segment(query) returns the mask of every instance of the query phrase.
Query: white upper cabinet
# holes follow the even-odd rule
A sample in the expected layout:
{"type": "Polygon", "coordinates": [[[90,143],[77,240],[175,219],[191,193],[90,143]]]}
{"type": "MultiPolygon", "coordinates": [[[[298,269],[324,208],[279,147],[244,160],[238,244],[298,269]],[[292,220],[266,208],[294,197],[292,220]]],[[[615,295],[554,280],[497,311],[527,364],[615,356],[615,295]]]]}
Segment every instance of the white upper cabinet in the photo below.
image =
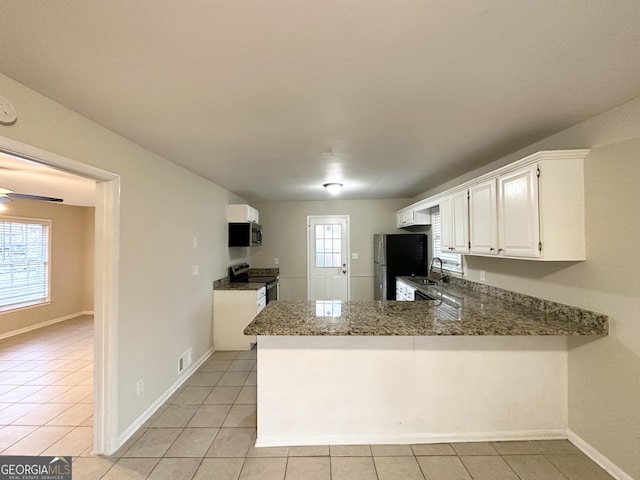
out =
{"type": "Polygon", "coordinates": [[[441,199],[439,203],[441,224],[441,250],[452,253],[469,253],[469,216],[468,193],[468,189],[464,189],[455,192],[441,199]]]}
{"type": "Polygon", "coordinates": [[[243,223],[247,222],[252,223],[259,223],[259,214],[258,210],[251,206],[247,204],[228,204],[228,223],[243,223]]]}
{"type": "Polygon", "coordinates": [[[427,210],[421,211],[414,209],[406,209],[396,213],[396,224],[398,228],[407,227],[417,225],[430,225],[430,215],[427,210]]]}
{"type": "Polygon", "coordinates": [[[497,177],[498,193],[498,234],[499,244],[498,253],[505,256],[514,257],[541,257],[539,217],[537,164],[533,164],[497,177]]]}
{"type": "Polygon", "coordinates": [[[441,219],[441,247],[443,251],[466,254],[549,261],[577,261],[586,260],[584,206],[584,160],[590,151],[585,149],[575,150],[542,151],[465,183],[444,193],[425,199],[410,207],[416,209],[439,204],[441,219]]]}
{"type": "Polygon", "coordinates": [[[497,214],[496,180],[492,179],[469,187],[469,207],[470,229],[470,253],[475,254],[496,255],[498,251],[497,214]]]}

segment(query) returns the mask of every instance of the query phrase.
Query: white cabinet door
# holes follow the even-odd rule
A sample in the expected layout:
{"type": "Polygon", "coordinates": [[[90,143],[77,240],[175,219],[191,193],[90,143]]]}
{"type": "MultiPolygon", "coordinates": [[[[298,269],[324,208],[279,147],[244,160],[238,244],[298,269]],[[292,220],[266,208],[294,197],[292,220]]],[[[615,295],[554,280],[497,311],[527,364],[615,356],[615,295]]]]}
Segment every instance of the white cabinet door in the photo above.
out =
{"type": "Polygon", "coordinates": [[[539,247],[540,237],[537,164],[533,164],[500,176],[497,180],[498,190],[498,231],[499,247],[498,251],[501,255],[517,257],[540,257],[539,247]]]}
{"type": "Polygon", "coordinates": [[[401,228],[401,227],[405,226],[405,221],[406,223],[405,216],[405,212],[401,212],[396,214],[396,222],[397,228],[401,228]]]}
{"type": "Polygon", "coordinates": [[[470,251],[472,254],[495,255],[498,253],[497,224],[497,212],[496,179],[491,180],[469,187],[469,199],[470,251]]]}
{"type": "Polygon", "coordinates": [[[439,205],[441,228],[441,238],[440,236],[441,250],[444,251],[451,252],[453,248],[452,232],[453,228],[453,214],[451,197],[445,197],[440,201],[439,205]]]}
{"type": "Polygon", "coordinates": [[[452,219],[453,217],[451,238],[453,247],[452,252],[457,253],[469,253],[468,207],[468,191],[465,189],[452,195],[451,199],[452,219]]]}

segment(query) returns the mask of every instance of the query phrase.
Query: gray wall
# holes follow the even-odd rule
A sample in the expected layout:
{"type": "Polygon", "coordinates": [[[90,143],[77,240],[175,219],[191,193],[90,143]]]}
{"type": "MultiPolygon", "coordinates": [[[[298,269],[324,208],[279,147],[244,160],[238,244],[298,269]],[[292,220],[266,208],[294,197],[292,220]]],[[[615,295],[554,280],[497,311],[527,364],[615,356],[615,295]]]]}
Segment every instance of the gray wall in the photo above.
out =
{"type": "Polygon", "coordinates": [[[585,162],[586,230],[587,260],[583,262],[540,262],[466,256],[467,278],[479,282],[481,269],[486,272],[486,283],[568,304],[582,307],[609,315],[611,328],[609,337],[593,340],[571,339],[569,359],[569,429],[611,460],[633,478],[640,478],[640,406],[640,249],[636,246],[640,234],[640,213],[638,196],[640,192],[640,99],[636,99],[539,142],[421,196],[425,197],[534,152],[547,149],[592,148],[585,162]]]}
{"type": "Polygon", "coordinates": [[[274,258],[279,258],[281,299],[292,300],[303,300],[307,299],[306,261],[307,229],[306,224],[308,215],[350,215],[350,251],[359,254],[359,260],[351,260],[351,300],[373,300],[373,233],[403,233],[395,226],[395,211],[409,203],[409,199],[385,199],[383,200],[339,200],[296,202],[266,202],[252,204],[260,211],[260,219],[264,232],[264,246],[251,249],[250,256],[251,265],[257,267],[272,267],[274,258]]]}

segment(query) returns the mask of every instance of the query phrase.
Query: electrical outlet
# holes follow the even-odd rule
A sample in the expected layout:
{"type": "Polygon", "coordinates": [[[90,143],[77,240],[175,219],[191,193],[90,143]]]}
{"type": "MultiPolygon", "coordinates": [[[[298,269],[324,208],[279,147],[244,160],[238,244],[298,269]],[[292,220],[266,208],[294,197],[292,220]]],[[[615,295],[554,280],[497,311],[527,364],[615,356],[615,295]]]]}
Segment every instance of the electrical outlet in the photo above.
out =
{"type": "Polygon", "coordinates": [[[139,396],[144,392],[144,378],[140,379],[136,382],[136,395],[139,396]]]}
{"type": "Polygon", "coordinates": [[[279,258],[275,257],[277,258],[274,258],[274,264],[277,265],[279,264],[279,258]]]}
{"type": "Polygon", "coordinates": [[[351,255],[351,259],[354,260],[358,260],[359,258],[359,254],[357,253],[352,253],[351,255]]]}
{"type": "Polygon", "coordinates": [[[197,276],[199,273],[199,265],[192,265],[192,274],[193,276],[197,276]]]}
{"type": "Polygon", "coordinates": [[[192,244],[193,248],[197,248],[199,244],[199,239],[197,237],[193,237],[193,241],[192,244]]]}
{"type": "Polygon", "coordinates": [[[486,279],[486,275],[484,270],[480,270],[480,281],[483,281],[483,283],[486,279]]]}

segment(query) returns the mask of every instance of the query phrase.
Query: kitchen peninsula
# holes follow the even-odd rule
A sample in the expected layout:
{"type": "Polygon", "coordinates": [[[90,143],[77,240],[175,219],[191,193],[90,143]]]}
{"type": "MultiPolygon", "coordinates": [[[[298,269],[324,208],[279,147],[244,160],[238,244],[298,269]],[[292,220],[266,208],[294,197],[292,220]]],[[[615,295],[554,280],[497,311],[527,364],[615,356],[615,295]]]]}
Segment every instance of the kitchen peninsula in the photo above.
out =
{"type": "Polygon", "coordinates": [[[277,301],[266,307],[245,330],[245,334],[258,335],[258,419],[257,446],[380,443],[421,443],[455,441],[567,438],[567,336],[592,336],[592,341],[608,333],[608,318],[604,315],[453,278],[451,284],[419,287],[436,300],[415,302],[372,301],[350,302],[324,301],[277,301]]]}

